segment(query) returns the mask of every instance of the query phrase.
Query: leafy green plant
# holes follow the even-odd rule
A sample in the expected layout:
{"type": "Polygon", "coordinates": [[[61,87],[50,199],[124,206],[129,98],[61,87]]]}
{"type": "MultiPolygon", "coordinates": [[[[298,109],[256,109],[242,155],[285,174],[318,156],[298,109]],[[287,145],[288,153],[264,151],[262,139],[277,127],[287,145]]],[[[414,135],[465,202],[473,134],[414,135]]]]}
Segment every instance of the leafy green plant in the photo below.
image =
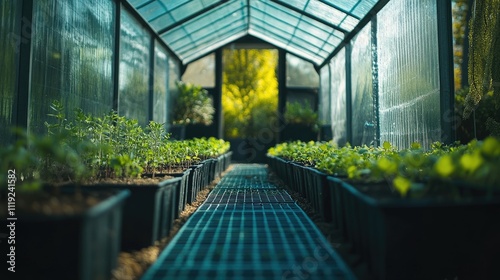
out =
{"type": "Polygon", "coordinates": [[[402,196],[422,197],[429,195],[444,195],[459,198],[460,194],[455,185],[465,183],[491,193],[500,191],[500,139],[488,136],[483,142],[475,140],[466,145],[455,143],[451,145],[444,145],[438,142],[434,143],[430,150],[424,150],[419,143],[413,143],[410,148],[398,150],[388,142],[379,147],[358,146],[354,147],[347,146],[339,148],[334,145],[322,142],[313,142],[307,143],[295,142],[279,144],[268,151],[269,154],[304,164],[311,165],[325,173],[348,178],[356,181],[380,183],[386,182],[398,193],[402,196]]]}
{"type": "Polygon", "coordinates": [[[318,130],[318,114],[312,108],[307,100],[304,104],[300,102],[287,102],[286,106],[286,110],[284,116],[286,122],[292,124],[302,124],[310,126],[318,130]]]}
{"type": "Polygon", "coordinates": [[[198,124],[210,125],[213,120],[213,115],[215,111],[212,100],[207,91],[200,86],[188,83],[177,81],[176,85],[179,91],[175,104],[173,115],[173,124],[198,124]]]}

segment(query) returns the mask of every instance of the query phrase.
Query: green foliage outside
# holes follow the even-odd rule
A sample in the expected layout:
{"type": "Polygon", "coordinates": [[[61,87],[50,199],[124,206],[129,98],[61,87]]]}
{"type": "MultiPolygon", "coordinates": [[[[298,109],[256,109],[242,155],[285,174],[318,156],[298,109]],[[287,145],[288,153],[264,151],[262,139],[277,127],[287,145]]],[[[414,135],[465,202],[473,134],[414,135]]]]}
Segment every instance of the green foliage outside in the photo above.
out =
{"type": "Polygon", "coordinates": [[[304,104],[300,102],[288,102],[286,106],[286,110],[284,116],[286,122],[292,124],[303,124],[311,127],[316,130],[319,129],[318,116],[317,112],[312,109],[308,101],[304,104]]]}
{"type": "MultiPolygon", "coordinates": [[[[463,88],[456,86],[457,91],[455,98],[457,112],[461,119],[459,133],[467,135],[469,139],[475,138],[482,139],[488,135],[500,136],[500,90],[500,0],[469,1],[461,0],[455,0],[455,14],[454,32],[455,44],[464,44],[463,40],[467,35],[469,41],[468,50],[468,86],[463,88]],[[469,33],[465,34],[467,9],[471,9],[471,16],[469,24],[469,33]],[[467,120],[472,117],[471,121],[467,120]]],[[[463,63],[463,53],[455,50],[455,63],[463,63]]],[[[456,83],[458,74],[454,76],[456,83]]]]}
{"type": "Polygon", "coordinates": [[[213,119],[213,115],[215,111],[212,100],[207,91],[200,86],[188,83],[177,81],[176,85],[179,93],[176,99],[173,114],[173,124],[201,124],[208,125],[212,124],[213,119]]]}
{"type": "Polygon", "coordinates": [[[237,50],[224,50],[224,68],[223,77],[222,100],[224,119],[224,136],[227,138],[233,138],[240,137],[244,138],[257,136],[262,129],[269,128],[277,119],[278,83],[276,76],[277,58],[277,51],[273,50],[237,49],[237,50]]]}

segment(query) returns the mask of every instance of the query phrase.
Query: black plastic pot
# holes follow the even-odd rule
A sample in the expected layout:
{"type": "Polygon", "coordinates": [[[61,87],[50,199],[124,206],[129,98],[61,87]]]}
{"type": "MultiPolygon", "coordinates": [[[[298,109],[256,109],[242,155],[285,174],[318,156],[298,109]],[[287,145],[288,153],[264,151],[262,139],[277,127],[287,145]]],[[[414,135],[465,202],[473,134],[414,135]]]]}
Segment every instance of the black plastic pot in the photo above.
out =
{"type": "Polygon", "coordinates": [[[182,211],[184,211],[187,201],[187,194],[189,181],[189,177],[191,170],[191,169],[187,168],[189,169],[184,170],[184,172],[176,173],[168,173],[167,175],[174,177],[180,177],[181,179],[180,184],[178,184],[174,195],[175,199],[174,214],[174,219],[177,219],[182,211]]]}
{"type": "MultiPolygon", "coordinates": [[[[15,244],[3,246],[4,250],[3,255],[9,254],[8,248],[15,245],[15,272],[10,277],[1,279],[81,279],[85,280],[102,279],[110,279],[112,270],[116,267],[120,247],[122,218],[122,208],[130,192],[125,190],[115,192],[98,193],[94,196],[105,199],[82,213],[71,215],[19,215],[15,221],[15,244]]],[[[4,276],[7,272],[7,263],[3,262],[4,276]]],[[[73,193],[69,189],[63,193],[73,193]]],[[[6,216],[1,218],[8,223],[6,216]]],[[[20,201],[22,197],[18,196],[16,200],[20,201]]],[[[1,241],[7,243],[7,238],[1,241]]]]}
{"type": "Polygon", "coordinates": [[[375,194],[364,193],[363,189],[370,191],[367,185],[353,185],[343,182],[340,186],[345,204],[346,227],[352,238],[353,246],[366,262],[375,279],[500,279],[500,270],[497,266],[500,262],[500,222],[500,198],[464,198],[460,200],[442,199],[426,199],[380,198],[375,194]]]}
{"type": "Polygon", "coordinates": [[[127,251],[139,249],[153,245],[155,241],[159,240],[169,233],[171,226],[175,205],[173,201],[175,190],[180,183],[182,178],[179,177],[166,180],[158,184],[138,185],[116,184],[104,184],[84,186],[88,189],[96,189],[107,190],[105,189],[129,190],[131,194],[125,205],[123,212],[122,243],[122,249],[127,251]]]}
{"type": "Polygon", "coordinates": [[[203,180],[202,164],[195,164],[197,165],[192,165],[190,168],[190,172],[189,176],[188,187],[186,194],[186,203],[187,203],[191,204],[194,200],[195,202],[199,189],[201,189],[201,185],[203,180]]]}
{"type": "Polygon", "coordinates": [[[224,162],[223,171],[224,171],[228,169],[232,162],[232,157],[233,153],[234,152],[231,151],[227,152],[224,156],[224,162]]]}
{"type": "Polygon", "coordinates": [[[327,180],[328,175],[311,167],[306,168],[306,169],[309,186],[314,197],[313,202],[315,209],[322,217],[325,222],[332,222],[332,203],[330,200],[331,195],[327,180]]]}

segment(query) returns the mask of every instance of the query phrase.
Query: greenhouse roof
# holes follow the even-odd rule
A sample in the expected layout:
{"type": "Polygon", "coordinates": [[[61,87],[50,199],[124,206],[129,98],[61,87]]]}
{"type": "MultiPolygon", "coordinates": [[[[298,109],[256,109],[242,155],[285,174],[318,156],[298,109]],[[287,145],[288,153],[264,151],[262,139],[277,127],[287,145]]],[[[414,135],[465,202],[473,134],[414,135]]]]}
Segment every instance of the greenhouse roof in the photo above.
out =
{"type": "Polygon", "coordinates": [[[175,54],[186,64],[238,39],[250,35],[263,40],[317,65],[322,65],[341,44],[347,36],[357,29],[364,19],[381,0],[127,0],[160,36],[175,54]]]}

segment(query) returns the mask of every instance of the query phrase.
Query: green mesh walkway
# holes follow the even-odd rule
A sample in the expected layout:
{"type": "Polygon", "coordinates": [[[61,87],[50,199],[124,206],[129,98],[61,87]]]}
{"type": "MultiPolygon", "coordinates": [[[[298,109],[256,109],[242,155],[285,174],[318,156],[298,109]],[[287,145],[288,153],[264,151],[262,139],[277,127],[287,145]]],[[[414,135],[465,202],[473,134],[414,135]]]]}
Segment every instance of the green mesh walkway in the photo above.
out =
{"type": "Polygon", "coordinates": [[[353,275],[337,254],[333,250],[310,219],[285,191],[278,189],[267,180],[267,170],[264,165],[240,164],[235,166],[220,182],[210,194],[207,199],[189,219],[172,241],[160,255],[156,263],[146,272],[143,279],[321,279],[354,279],[353,275]]]}

